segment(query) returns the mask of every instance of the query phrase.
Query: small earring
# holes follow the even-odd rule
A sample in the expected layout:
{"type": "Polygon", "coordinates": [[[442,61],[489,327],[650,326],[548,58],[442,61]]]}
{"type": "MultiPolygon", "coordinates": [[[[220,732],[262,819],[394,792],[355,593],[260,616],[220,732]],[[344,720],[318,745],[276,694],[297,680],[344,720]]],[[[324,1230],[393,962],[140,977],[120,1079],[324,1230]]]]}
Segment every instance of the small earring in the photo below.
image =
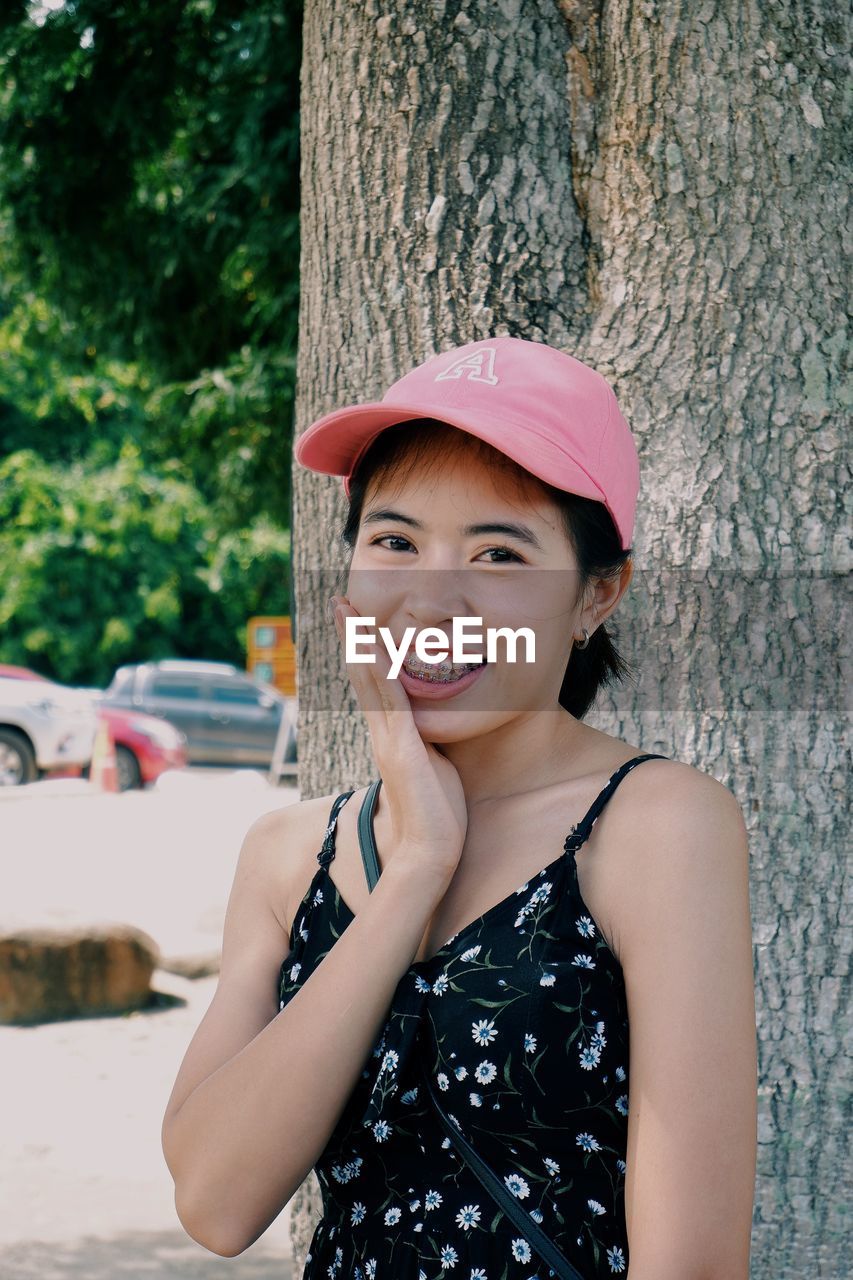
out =
{"type": "Polygon", "coordinates": [[[590,637],[588,630],[582,627],[584,638],[582,642],[575,641],[575,647],[579,649],[584,649],[588,646],[590,637]]]}

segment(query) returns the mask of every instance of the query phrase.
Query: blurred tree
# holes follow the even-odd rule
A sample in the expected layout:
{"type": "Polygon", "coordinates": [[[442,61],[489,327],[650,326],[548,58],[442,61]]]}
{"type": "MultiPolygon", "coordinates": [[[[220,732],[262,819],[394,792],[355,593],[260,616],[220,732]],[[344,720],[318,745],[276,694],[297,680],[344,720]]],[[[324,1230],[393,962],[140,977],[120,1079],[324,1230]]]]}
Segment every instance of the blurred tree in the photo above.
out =
{"type": "Polygon", "coordinates": [[[3,660],[28,666],[72,684],[105,685],[119,664],[144,658],[191,656],[240,661],[245,645],[245,621],[252,613],[290,611],[288,570],[291,536],[260,515],[249,528],[221,536],[197,490],[176,475],[148,473],[137,448],[128,441],[114,464],[93,466],[81,461],[66,467],[47,463],[33,450],[21,450],[0,461],[0,632],[3,636],[3,660]]]}
{"type": "MultiPolygon", "coordinates": [[[[17,0],[0,9],[0,66],[2,77],[0,204],[8,220],[11,263],[2,300],[8,346],[10,320],[31,360],[56,356],[57,331],[65,325],[62,364],[75,379],[103,378],[106,370],[160,393],[144,412],[146,451],[153,459],[179,455],[189,466],[209,501],[222,499],[220,518],[236,527],[260,510],[287,521],[298,288],[298,94],[301,7],[298,1],[170,0],[141,6],[107,0],[82,0],[50,8],[17,0]],[[32,307],[40,308],[44,329],[33,323],[32,307]]],[[[0,430],[15,431],[19,445],[27,424],[8,407],[8,388],[0,430]]],[[[66,404],[54,419],[36,416],[44,428],[62,428],[81,406],[66,404]]],[[[62,445],[46,445],[40,430],[36,447],[60,457],[62,445]]]]}
{"type": "Polygon", "coordinates": [[[72,682],[103,684],[118,662],[171,653],[243,661],[245,620],[254,612],[287,612],[289,605],[290,455],[298,293],[298,105],[301,11],[298,0],[250,5],[227,0],[184,0],[140,6],[103,0],[40,4],[12,0],[0,9],[0,452],[0,655],[72,682]]]}

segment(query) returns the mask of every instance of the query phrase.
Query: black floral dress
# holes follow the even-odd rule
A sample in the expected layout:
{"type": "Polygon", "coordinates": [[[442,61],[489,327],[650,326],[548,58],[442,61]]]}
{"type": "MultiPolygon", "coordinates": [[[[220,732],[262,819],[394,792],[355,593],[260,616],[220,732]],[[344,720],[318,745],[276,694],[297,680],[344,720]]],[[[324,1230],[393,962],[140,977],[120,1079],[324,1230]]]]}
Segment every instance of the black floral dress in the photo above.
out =
{"type": "MultiPolygon", "coordinates": [[[[549,1269],[485,1190],[440,1127],[420,1079],[424,1066],[462,1133],[583,1277],[611,1277],[628,1271],[628,1246],[624,1210],[628,1103],[629,1039],[627,1004],[622,970],[580,894],[574,855],[622,778],[645,759],[664,758],[647,752],[628,761],[613,773],[583,819],[567,836],[561,854],[524,884],[447,941],[430,960],[413,963],[396,988],[385,1026],[315,1168],[322,1192],[323,1213],[311,1241],[301,1280],[548,1280],[549,1269]]],[[[354,917],[326,870],[333,856],[336,816],[352,792],[337,796],[313,881],[297,909],[279,984],[280,1009],[298,991],[354,917]]]]}

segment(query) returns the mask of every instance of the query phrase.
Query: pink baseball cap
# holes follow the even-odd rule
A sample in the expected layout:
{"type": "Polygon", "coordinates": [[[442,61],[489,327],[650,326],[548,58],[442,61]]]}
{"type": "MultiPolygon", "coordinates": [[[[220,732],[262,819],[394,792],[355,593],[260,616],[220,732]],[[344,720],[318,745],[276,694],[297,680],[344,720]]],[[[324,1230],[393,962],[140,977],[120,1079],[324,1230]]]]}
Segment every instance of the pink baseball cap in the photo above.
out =
{"type": "Polygon", "coordinates": [[[295,442],[295,459],[302,465],[319,473],[342,476],[345,494],[358,462],[374,438],[385,428],[419,418],[435,418],[480,438],[553,487],[604,503],[613,520],[624,550],[630,548],[639,486],[639,459],[633,436],[619,409],[614,392],[603,376],[577,359],[543,343],[504,336],[469,343],[431,357],[396,381],[379,401],[347,406],[326,414],[306,429],[295,442]]]}

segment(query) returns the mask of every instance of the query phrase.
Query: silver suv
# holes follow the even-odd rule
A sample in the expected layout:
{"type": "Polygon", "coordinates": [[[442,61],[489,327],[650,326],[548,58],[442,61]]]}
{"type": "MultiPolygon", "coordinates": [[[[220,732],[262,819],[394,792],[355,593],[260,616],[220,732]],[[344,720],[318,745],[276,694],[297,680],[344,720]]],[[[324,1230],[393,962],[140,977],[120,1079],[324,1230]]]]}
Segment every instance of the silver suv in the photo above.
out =
{"type": "Polygon", "coordinates": [[[228,663],[173,659],[119,666],[101,701],[105,705],[142,711],[166,719],[185,734],[188,759],[191,764],[247,764],[270,767],[282,718],[286,721],[284,763],[296,761],[296,699],[283,696],[276,688],[228,663]]]}

